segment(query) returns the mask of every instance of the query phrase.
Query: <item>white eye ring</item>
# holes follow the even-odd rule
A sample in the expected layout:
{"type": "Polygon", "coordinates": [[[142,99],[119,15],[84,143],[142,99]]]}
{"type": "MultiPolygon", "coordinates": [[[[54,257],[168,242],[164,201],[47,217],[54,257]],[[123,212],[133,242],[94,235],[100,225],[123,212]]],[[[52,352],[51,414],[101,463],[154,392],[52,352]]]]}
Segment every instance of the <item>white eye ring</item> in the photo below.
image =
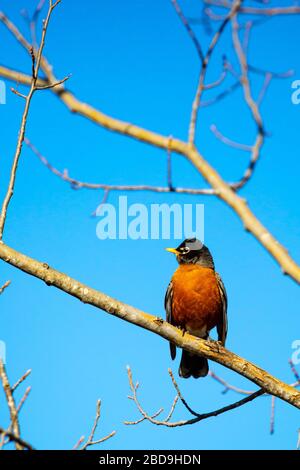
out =
{"type": "Polygon", "coordinates": [[[186,254],[190,252],[190,248],[189,247],[185,247],[181,249],[182,254],[186,254]]]}

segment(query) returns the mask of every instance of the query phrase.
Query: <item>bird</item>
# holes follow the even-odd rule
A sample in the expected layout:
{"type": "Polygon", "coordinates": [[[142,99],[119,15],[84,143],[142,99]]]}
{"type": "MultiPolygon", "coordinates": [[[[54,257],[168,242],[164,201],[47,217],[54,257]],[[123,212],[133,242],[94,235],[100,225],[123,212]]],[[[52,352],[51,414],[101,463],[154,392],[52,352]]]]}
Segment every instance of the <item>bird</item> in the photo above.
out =
{"type": "MultiPolygon", "coordinates": [[[[218,340],[221,345],[225,346],[228,326],[227,315],[227,295],[225,287],[220,275],[216,272],[213,258],[208,248],[202,242],[195,238],[187,238],[176,248],[166,248],[166,250],[176,255],[179,266],[173,275],[167,289],[164,302],[167,322],[193,335],[203,339],[209,339],[209,333],[213,328],[217,327],[218,340]]],[[[209,368],[207,359],[183,349],[179,370],[179,376],[183,378],[193,377],[198,378],[207,376],[209,368]]],[[[176,346],[170,341],[170,349],[171,357],[174,361],[176,355],[176,346]]]]}

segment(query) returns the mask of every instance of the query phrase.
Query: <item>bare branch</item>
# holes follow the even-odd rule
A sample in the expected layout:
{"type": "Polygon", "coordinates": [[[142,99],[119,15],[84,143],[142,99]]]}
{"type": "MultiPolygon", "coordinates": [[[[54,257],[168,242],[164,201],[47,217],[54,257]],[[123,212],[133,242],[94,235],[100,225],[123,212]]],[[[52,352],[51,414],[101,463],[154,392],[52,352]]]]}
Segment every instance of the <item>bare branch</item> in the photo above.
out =
{"type": "MultiPolygon", "coordinates": [[[[183,155],[190,161],[209,184],[216,195],[229,205],[237,214],[243,223],[246,230],[250,232],[266,249],[281,267],[283,273],[288,275],[300,284],[300,267],[289,255],[287,251],[271,234],[254,215],[247,205],[244,199],[235,194],[235,188],[231,189],[229,185],[225,183],[213,167],[210,166],[197,149],[187,143],[172,137],[171,151],[183,155]]],[[[135,139],[152,145],[159,148],[168,149],[169,142],[169,138],[151,131],[142,128],[130,123],[124,122],[106,115],[87,104],[79,101],[72,93],[61,85],[51,89],[73,113],[77,113],[105,128],[131,137],[135,139]]],[[[43,70],[47,77],[49,83],[56,83],[57,81],[48,62],[43,58],[41,64],[43,70]]],[[[11,75],[12,80],[16,80],[16,76],[26,84],[27,80],[26,76],[14,72],[10,73],[8,68],[4,72],[7,79],[11,75]]],[[[240,83],[234,85],[240,87],[240,83]]]]}
{"type": "Polygon", "coordinates": [[[299,382],[300,384],[300,375],[297,370],[292,360],[290,358],[289,363],[289,364],[294,375],[298,383],[299,382]]]}
{"type": "MultiPolygon", "coordinates": [[[[8,378],[6,373],[4,363],[0,357],[0,379],[1,379],[6,398],[10,414],[11,424],[13,435],[18,439],[20,439],[20,430],[18,418],[18,413],[13,394],[12,390],[10,386],[8,378]]],[[[17,450],[23,450],[23,446],[16,439],[14,440],[17,450]]]]}
{"type": "Polygon", "coordinates": [[[191,39],[195,46],[197,52],[201,60],[201,62],[204,62],[205,57],[204,56],[200,43],[197,38],[196,35],[191,27],[189,22],[187,18],[185,16],[177,0],[170,0],[173,5],[177,14],[188,33],[191,39]]]}
{"type": "Polygon", "coordinates": [[[83,447],[79,446],[84,442],[84,436],[80,438],[76,445],[75,444],[74,450],[77,450],[80,447],[80,451],[81,450],[87,450],[88,447],[96,445],[101,443],[109,439],[115,435],[116,434],[115,430],[108,435],[100,439],[96,440],[94,440],[94,436],[98,426],[101,414],[101,401],[99,400],[97,401],[96,410],[96,414],[93,426],[90,434],[86,443],[81,446],[83,447]]]}
{"type": "MultiPolygon", "coordinates": [[[[240,13],[252,15],[278,16],[279,15],[294,15],[300,13],[300,7],[298,6],[279,7],[261,8],[250,7],[246,6],[242,6],[240,9],[240,13]]],[[[231,2],[227,0],[204,0],[206,4],[224,8],[229,9],[231,8],[231,2]]]]}
{"type": "Polygon", "coordinates": [[[12,392],[13,392],[18,388],[20,384],[24,382],[31,373],[32,371],[30,368],[29,370],[25,372],[23,376],[11,387],[12,392]]]}
{"type": "Polygon", "coordinates": [[[273,395],[271,398],[271,408],[270,425],[270,434],[274,434],[275,428],[275,399],[276,399],[273,395]]]}
{"type": "Polygon", "coordinates": [[[231,17],[232,29],[232,38],[235,51],[240,64],[241,72],[240,80],[244,93],[244,97],[250,111],[257,127],[257,136],[254,144],[252,148],[251,156],[249,165],[240,181],[236,183],[235,188],[238,189],[245,185],[251,177],[254,171],[259,158],[262,147],[264,143],[265,133],[262,119],[258,105],[254,100],[252,96],[250,82],[248,75],[248,65],[246,56],[239,38],[239,26],[236,13],[231,17]]]}
{"type": "Polygon", "coordinates": [[[36,7],[34,12],[30,19],[28,12],[25,10],[21,12],[21,13],[24,18],[28,23],[31,35],[32,40],[32,44],[36,47],[37,47],[37,40],[36,27],[39,16],[42,10],[45,3],[45,0],[40,0],[40,1],[36,7]]]}
{"type": "Polygon", "coordinates": [[[170,341],[176,345],[189,351],[215,361],[249,379],[267,392],[284,400],[296,407],[300,408],[300,392],[274,377],[267,372],[224,348],[213,341],[202,340],[187,333],[183,336],[181,331],[163,320],[157,322],[157,317],[144,312],[110,297],[103,293],[85,285],[67,275],[53,269],[47,264],[28,257],[2,243],[0,247],[0,259],[43,281],[50,286],[54,286],[85,303],[92,305],[122,319],[155,333],[170,341]]]}
{"type": "Polygon", "coordinates": [[[127,369],[129,384],[132,394],[132,398],[142,416],[142,419],[132,422],[125,421],[125,424],[138,424],[144,420],[148,420],[153,424],[160,426],[173,427],[171,428],[194,424],[203,420],[214,417],[244,405],[245,404],[264,394],[264,390],[261,389],[247,397],[231,404],[208,413],[197,413],[192,410],[183,397],[171,371],[169,370],[172,380],[177,392],[177,396],[172,404],[170,412],[165,420],[158,420],[146,412],[141,405],[137,396],[137,391],[138,387],[134,385],[130,367],[128,365],[127,369]],[[178,397],[188,410],[195,417],[187,420],[183,420],[172,422],[169,421],[169,416],[173,414],[178,399],[178,397]]]}
{"type": "Polygon", "coordinates": [[[25,448],[29,450],[34,450],[34,448],[29,443],[25,441],[21,438],[17,436],[13,433],[0,427],[0,436],[1,434],[4,438],[7,437],[9,441],[15,442],[17,446],[21,449],[25,448]]]}
{"type": "MultiPolygon", "coordinates": [[[[194,188],[189,188],[173,187],[170,178],[170,164],[168,163],[168,186],[136,185],[116,185],[101,183],[94,183],[84,182],[69,176],[68,170],[61,171],[54,167],[46,158],[32,143],[26,136],[24,142],[38,158],[43,165],[57,177],[70,184],[71,188],[77,190],[84,188],[84,189],[97,190],[102,189],[107,192],[114,191],[147,191],[163,193],[169,193],[171,192],[183,194],[202,195],[213,195],[214,191],[210,188],[204,188],[200,189],[194,188]]],[[[170,153],[168,150],[168,162],[170,159],[170,153]]],[[[104,204],[107,198],[105,198],[104,202],[102,201],[100,205],[104,204]]]]}
{"type": "Polygon", "coordinates": [[[232,385],[228,383],[228,382],[221,378],[212,371],[209,371],[209,375],[215,380],[224,386],[224,390],[222,392],[223,394],[227,393],[227,391],[231,390],[237,393],[245,395],[250,395],[254,392],[253,391],[245,390],[238,387],[232,385]]]}
{"type": "Polygon", "coordinates": [[[207,67],[212,54],[226,26],[239,9],[241,4],[241,0],[234,0],[231,10],[221,24],[219,28],[213,37],[206,54],[201,67],[196,94],[193,102],[189,130],[189,144],[193,145],[195,141],[196,126],[198,114],[199,107],[203,90],[204,90],[204,82],[205,80],[207,67]]]}
{"type": "Polygon", "coordinates": [[[70,79],[71,75],[70,73],[69,75],[64,78],[65,79],[60,80],[55,83],[47,84],[49,85],[40,86],[36,86],[35,90],[48,90],[56,87],[63,84],[68,80],[70,79]]]}
{"type": "MultiPolygon", "coordinates": [[[[28,95],[27,95],[24,109],[20,127],[16,149],[12,165],[9,182],[6,194],[3,201],[0,216],[0,241],[2,240],[4,228],[6,220],[7,212],[10,201],[13,195],[19,159],[22,151],[23,144],[31,101],[36,90],[38,75],[42,60],[42,55],[45,43],[46,35],[52,12],[59,2],[54,4],[50,0],[48,12],[45,22],[44,20],[41,42],[36,55],[32,47],[29,48],[29,52],[32,58],[32,78],[28,95]]],[[[0,14],[0,20],[2,20],[14,35],[18,38],[19,42],[28,48],[26,42],[23,41],[22,36],[14,26],[1,12],[0,14]]]]}
{"type": "Polygon", "coordinates": [[[11,283],[11,281],[6,281],[4,285],[1,287],[0,288],[0,296],[4,291],[11,283]]]}
{"type": "Polygon", "coordinates": [[[31,387],[29,385],[25,391],[25,392],[22,398],[21,399],[19,404],[17,408],[17,414],[18,412],[18,415],[21,410],[31,391],[31,387]]]}

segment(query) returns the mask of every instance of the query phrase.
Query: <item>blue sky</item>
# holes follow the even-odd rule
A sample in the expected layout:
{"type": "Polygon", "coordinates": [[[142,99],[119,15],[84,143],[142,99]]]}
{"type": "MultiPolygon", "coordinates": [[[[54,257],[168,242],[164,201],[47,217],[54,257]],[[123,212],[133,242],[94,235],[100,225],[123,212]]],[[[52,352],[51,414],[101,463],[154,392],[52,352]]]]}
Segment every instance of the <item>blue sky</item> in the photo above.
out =
{"type": "MultiPolygon", "coordinates": [[[[172,365],[167,343],[157,336],[86,305],[2,263],[0,284],[11,278],[12,284],[1,297],[0,339],[7,344],[7,369],[12,383],[30,367],[33,372],[27,383],[33,388],[21,416],[22,436],[39,449],[70,449],[82,434],[88,435],[94,417],[96,400],[102,398],[102,418],[98,432],[100,437],[115,429],[117,435],[101,447],[117,449],[295,449],[299,420],[296,409],[277,400],[275,434],[269,435],[270,398],[262,398],[240,409],[189,427],[168,429],[145,423],[127,428],[122,421],[138,418],[137,410],[128,398],[127,363],[140,383],[140,398],[146,409],[153,412],[162,406],[167,410],[174,396],[167,370],[170,365],[177,374],[178,363],[172,365]]],[[[186,139],[191,107],[199,69],[198,57],[169,0],[110,2],[87,0],[83,2],[63,0],[51,22],[45,52],[58,77],[73,73],[68,86],[78,97],[111,115],[164,134],[186,139]]],[[[4,240],[11,246],[60,270],[108,294],[153,314],[162,316],[165,290],[176,265],[175,259],[163,250],[173,240],[101,241],[96,237],[97,219],[89,217],[104,195],[97,191],[75,191],[48,171],[28,149],[24,149],[19,167],[15,192],[9,211],[4,240]]],[[[293,281],[283,276],[276,264],[252,236],[246,233],[236,215],[216,198],[141,193],[129,193],[129,203],[205,203],[205,240],[214,256],[217,269],[222,275],[229,296],[229,331],[227,347],[286,381],[294,381],[288,365],[292,342],[299,337],[299,289],[293,281]]],[[[273,82],[262,107],[268,138],[255,174],[242,193],[257,216],[288,249],[296,260],[300,259],[299,234],[299,107],[291,104],[291,82],[300,77],[300,60],[297,48],[300,40],[299,17],[276,18],[253,30],[249,61],[252,65],[274,71],[296,70],[293,78],[273,82]]],[[[166,184],[166,152],[108,132],[72,114],[48,91],[34,97],[26,135],[56,167],[81,180],[125,184],[166,184]]],[[[227,180],[237,180],[247,166],[248,154],[224,146],[213,137],[208,127],[214,123],[226,135],[240,142],[253,143],[255,130],[239,90],[217,105],[200,110],[197,140],[199,149],[227,180]]],[[[0,106],[0,121],[4,136],[0,142],[0,196],[4,195],[22,111],[22,100],[8,92],[6,106],[0,106]]],[[[200,412],[209,411],[241,398],[233,393],[222,394],[222,387],[208,378],[204,380],[179,380],[182,392],[192,406],[200,412]]],[[[0,63],[25,71],[30,71],[30,60],[1,25],[0,63]]],[[[174,185],[202,187],[206,185],[200,176],[183,157],[173,156],[174,185]]],[[[26,33],[27,26],[19,13],[22,8],[32,9],[33,2],[28,0],[2,0],[0,6],[26,33]]],[[[230,37],[225,33],[221,46],[216,49],[208,81],[219,76],[222,52],[232,57],[230,37]]],[[[232,384],[252,389],[252,384],[218,365],[210,364],[210,368],[232,384]]],[[[199,14],[199,1],[182,2],[189,17],[199,14]]],[[[195,27],[204,45],[210,40],[200,27],[195,27]]],[[[0,421],[3,426],[7,419],[6,407],[0,406],[0,421]]],[[[253,77],[256,97],[262,84],[261,78],[253,77]]],[[[108,201],[116,205],[119,194],[111,193],[108,201]]],[[[176,418],[186,418],[186,411],[179,407],[176,418]]]]}

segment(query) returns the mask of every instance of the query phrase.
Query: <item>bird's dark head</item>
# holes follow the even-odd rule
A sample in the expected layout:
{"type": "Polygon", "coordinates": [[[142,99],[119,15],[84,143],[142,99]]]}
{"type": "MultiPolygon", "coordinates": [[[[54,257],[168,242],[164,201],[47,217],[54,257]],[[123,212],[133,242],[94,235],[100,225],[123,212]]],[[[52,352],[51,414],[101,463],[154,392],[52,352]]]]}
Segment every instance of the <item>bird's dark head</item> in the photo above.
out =
{"type": "Polygon", "coordinates": [[[167,248],[166,250],[176,255],[177,260],[179,264],[197,264],[202,266],[214,269],[214,264],[212,256],[208,248],[201,242],[195,238],[185,239],[177,248],[167,248]]]}

